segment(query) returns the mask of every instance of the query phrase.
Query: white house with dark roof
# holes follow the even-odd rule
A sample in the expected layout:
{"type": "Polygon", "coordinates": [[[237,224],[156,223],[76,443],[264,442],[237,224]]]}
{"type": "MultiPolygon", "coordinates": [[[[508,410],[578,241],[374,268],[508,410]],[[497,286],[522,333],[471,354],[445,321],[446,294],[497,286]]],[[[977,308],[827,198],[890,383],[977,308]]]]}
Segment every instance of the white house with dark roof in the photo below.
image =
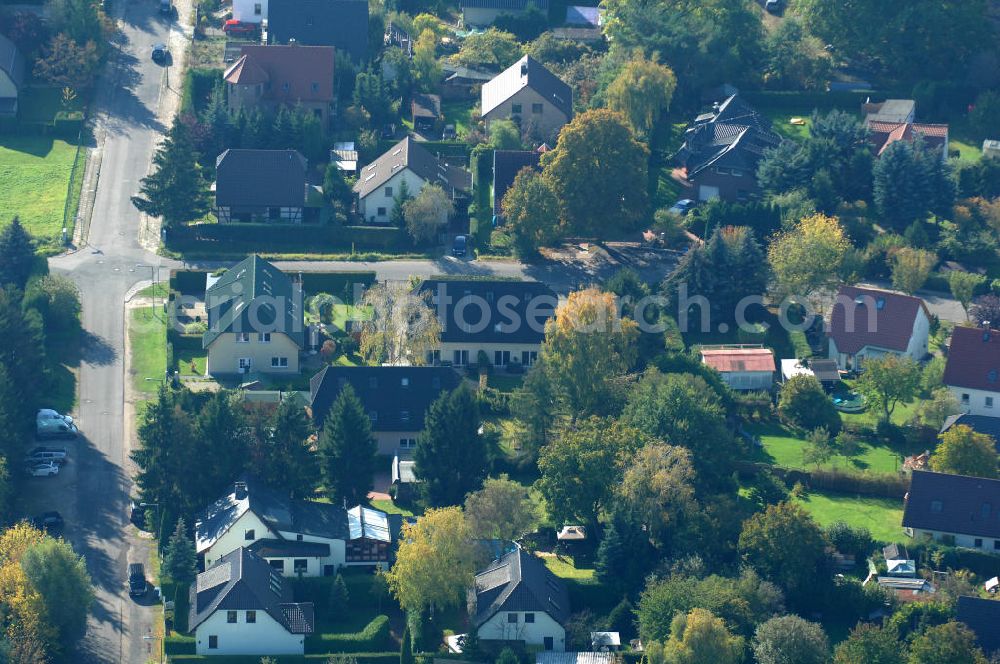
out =
{"type": "Polygon", "coordinates": [[[461,0],[460,5],[462,12],[462,22],[465,27],[489,27],[499,16],[522,16],[528,12],[529,7],[533,7],[547,16],[549,5],[548,0],[461,0]]]}
{"type": "Polygon", "coordinates": [[[386,224],[390,222],[392,212],[404,182],[409,196],[414,197],[428,184],[438,185],[454,200],[466,195],[472,188],[471,174],[467,171],[447,164],[408,136],[374,161],[362,168],[353,189],[357,197],[357,212],[366,222],[374,224],[386,224]]]}
{"type": "Polygon", "coordinates": [[[215,565],[198,575],[190,588],[189,631],[194,634],[196,655],[304,655],[305,636],[314,632],[315,624],[313,603],[294,603],[290,586],[263,558],[241,546],[218,561],[215,565]]]}
{"type": "Polygon", "coordinates": [[[959,547],[978,549],[985,552],[1000,554],[1000,480],[918,470],[914,470],[911,477],[910,488],[905,497],[902,525],[906,534],[918,541],[943,541],[959,547]]]}
{"type": "Polygon", "coordinates": [[[297,224],[303,221],[308,189],[306,178],[307,161],[297,150],[228,149],[217,157],[216,180],[213,186],[215,194],[215,213],[220,223],[236,222],[285,223],[297,224]]]}
{"type": "Polygon", "coordinates": [[[525,56],[483,85],[481,91],[481,115],[487,126],[496,120],[511,120],[520,126],[523,133],[530,135],[537,134],[542,140],[553,140],[559,132],[573,117],[573,104],[572,89],[543,65],[529,56],[525,56]]]}
{"type": "Polygon", "coordinates": [[[570,615],[569,596],[564,583],[550,571],[540,559],[523,551],[519,546],[495,560],[475,576],[474,586],[468,592],[468,612],[481,640],[519,642],[529,647],[539,647],[548,651],[565,652],[565,625],[570,615]]]}
{"type": "Polygon", "coordinates": [[[844,286],[839,289],[830,317],[829,334],[829,359],[834,359],[841,370],[860,369],[867,358],[877,358],[889,355],[905,356],[920,362],[928,353],[930,315],[924,302],[919,298],[889,291],[849,286],[844,286]]]}
{"type": "Polygon", "coordinates": [[[963,412],[978,416],[1000,417],[1000,330],[986,328],[955,327],[952,334],[943,380],[943,384],[950,390],[958,401],[963,412]]]}
{"type": "Polygon", "coordinates": [[[386,514],[369,508],[355,507],[349,510],[335,504],[301,500],[293,500],[263,486],[252,478],[245,478],[234,483],[233,489],[199,514],[195,520],[195,536],[196,552],[204,559],[205,569],[209,568],[236,549],[244,547],[268,562],[274,570],[286,576],[332,576],[338,568],[345,566],[372,566],[388,564],[391,553],[392,531],[386,514]]]}

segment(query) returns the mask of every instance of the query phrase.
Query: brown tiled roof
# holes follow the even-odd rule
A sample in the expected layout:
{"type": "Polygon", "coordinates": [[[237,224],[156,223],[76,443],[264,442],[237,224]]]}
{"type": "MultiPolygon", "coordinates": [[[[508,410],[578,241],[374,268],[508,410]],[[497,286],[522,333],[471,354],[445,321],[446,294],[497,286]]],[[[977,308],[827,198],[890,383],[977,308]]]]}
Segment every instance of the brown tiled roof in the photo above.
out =
{"type": "Polygon", "coordinates": [[[902,352],[906,350],[910,340],[918,311],[923,310],[925,315],[930,318],[926,306],[920,298],[881,290],[844,286],[839,291],[831,315],[830,336],[835,342],[839,352],[853,354],[868,346],[902,352]],[[875,307],[874,323],[869,324],[869,307],[875,307]],[[865,301],[861,304],[857,303],[859,298],[865,301]]]}
{"type": "Polygon", "coordinates": [[[749,371],[756,372],[775,371],[774,353],[768,348],[742,348],[740,349],[703,349],[701,352],[704,363],[721,372],[742,372],[749,371]]]}
{"type": "Polygon", "coordinates": [[[937,147],[943,146],[948,137],[948,125],[939,124],[905,123],[892,123],[877,121],[868,122],[871,140],[880,156],[892,143],[901,140],[912,142],[919,135],[923,137],[924,141],[928,146],[937,147]]]}
{"type": "Polygon", "coordinates": [[[230,83],[250,84],[265,83],[264,98],[291,105],[297,102],[332,102],[334,98],[334,74],[335,48],[328,46],[279,45],[247,45],[242,48],[242,57],[225,72],[225,79],[230,83]],[[242,79],[246,70],[247,81],[242,79]],[[266,77],[261,81],[261,72],[266,77]],[[260,72],[253,71],[255,66],[260,72]]]}
{"type": "Polygon", "coordinates": [[[945,385],[996,392],[1000,392],[1000,331],[966,327],[957,327],[953,330],[943,382],[945,385]]]}

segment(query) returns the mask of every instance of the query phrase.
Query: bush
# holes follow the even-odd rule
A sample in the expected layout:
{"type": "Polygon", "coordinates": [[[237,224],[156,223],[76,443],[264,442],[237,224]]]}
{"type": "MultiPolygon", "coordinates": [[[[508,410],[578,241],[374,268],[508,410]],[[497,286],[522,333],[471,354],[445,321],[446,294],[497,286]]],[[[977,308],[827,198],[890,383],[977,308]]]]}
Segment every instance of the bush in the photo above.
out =
{"type": "Polygon", "coordinates": [[[343,653],[366,652],[378,652],[390,647],[389,618],[385,615],[378,615],[360,632],[339,634],[333,633],[317,634],[307,637],[307,650],[315,652],[339,652],[343,653]]]}
{"type": "Polygon", "coordinates": [[[796,427],[808,431],[823,427],[832,437],[841,430],[841,419],[832,402],[826,394],[818,380],[814,376],[804,375],[797,375],[785,382],[780,391],[778,403],[778,411],[780,416],[796,427]]]}
{"type": "Polygon", "coordinates": [[[69,138],[75,138],[81,130],[83,125],[84,117],[83,113],[79,111],[60,111],[55,114],[53,125],[53,131],[58,136],[69,138]]]}
{"type": "Polygon", "coordinates": [[[359,287],[365,289],[376,281],[376,274],[372,271],[361,271],[357,272],[302,272],[303,290],[308,293],[328,293],[346,303],[354,303],[354,291],[359,287]]]}
{"type": "Polygon", "coordinates": [[[198,297],[204,297],[205,293],[206,277],[209,271],[199,270],[176,270],[171,272],[169,282],[170,291],[175,291],[183,295],[190,295],[198,297]]]}
{"type": "Polygon", "coordinates": [[[408,236],[404,230],[393,227],[290,225],[200,223],[170,229],[167,235],[167,245],[170,250],[182,252],[201,251],[223,254],[276,253],[331,253],[339,251],[405,251],[413,248],[408,236]]]}

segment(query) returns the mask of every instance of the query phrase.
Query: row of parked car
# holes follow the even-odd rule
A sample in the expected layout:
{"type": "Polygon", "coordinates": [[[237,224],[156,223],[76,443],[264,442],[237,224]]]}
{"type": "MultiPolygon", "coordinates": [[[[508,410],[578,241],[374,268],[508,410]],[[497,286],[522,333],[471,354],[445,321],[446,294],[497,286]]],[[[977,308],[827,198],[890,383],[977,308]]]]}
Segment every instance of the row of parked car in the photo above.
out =
{"type": "MultiPolygon", "coordinates": [[[[68,460],[68,453],[65,447],[37,446],[27,452],[25,459],[25,470],[27,474],[37,477],[50,477],[58,474],[60,467],[66,464],[68,460]]],[[[71,416],[63,415],[52,409],[39,409],[36,418],[36,437],[40,439],[63,438],[75,438],[78,434],[78,429],[71,416]]]]}

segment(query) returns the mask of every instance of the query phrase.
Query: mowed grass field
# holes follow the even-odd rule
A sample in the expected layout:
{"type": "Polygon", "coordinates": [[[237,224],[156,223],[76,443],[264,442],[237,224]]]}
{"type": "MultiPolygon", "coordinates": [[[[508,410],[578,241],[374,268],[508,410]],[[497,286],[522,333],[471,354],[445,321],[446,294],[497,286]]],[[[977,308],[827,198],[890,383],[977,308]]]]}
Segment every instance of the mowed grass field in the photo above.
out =
{"type": "Polygon", "coordinates": [[[0,226],[5,225],[16,215],[33,235],[44,240],[60,240],[67,192],[76,153],[76,146],[61,140],[40,136],[0,136],[0,207],[0,226]]]}
{"type": "Polygon", "coordinates": [[[843,521],[854,527],[863,527],[868,529],[876,540],[883,542],[906,542],[906,537],[902,530],[902,521],[903,501],[885,498],[866,496],[858,496],[810,491],[807,495],[794,501],[808,511],[820,526],[825,527],[837,521],[843,521]]]}

